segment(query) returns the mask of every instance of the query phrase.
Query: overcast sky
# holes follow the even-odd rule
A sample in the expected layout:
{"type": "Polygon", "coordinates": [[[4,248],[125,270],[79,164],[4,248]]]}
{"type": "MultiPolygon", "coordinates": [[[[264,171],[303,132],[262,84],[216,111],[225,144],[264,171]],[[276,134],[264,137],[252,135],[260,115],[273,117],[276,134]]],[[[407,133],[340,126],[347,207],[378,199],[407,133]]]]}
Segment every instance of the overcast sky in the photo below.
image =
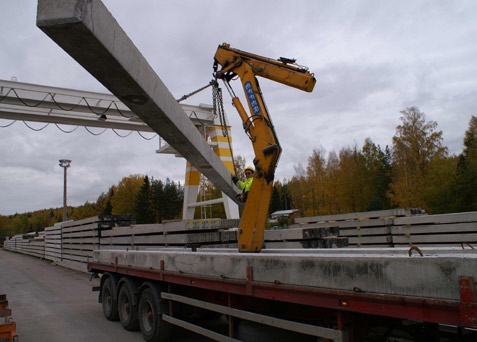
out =
{"type": "MultiPolygon", "coordinates": [[[[382,147],[390,145],[403,109],[415,105],[443,131],[444,144],[452,155],[461,153],[463,137],[472,115],[477,115],[477,1],[438,1],[440,0],[364,1],[273,0],[261,1],[211,1],[103,0],[106,6],[176,98],[207,84],[211,80],[213,57],[219,44],[226,42],[239,49],[272,58],[285,57],[296,58],[299,64],[307,66],[317,79],[315,90],[310,94],[267,80],[260,81],[265,99],[283,150],[276,174],[276,180],[291,179],[298,165],[306,166],[313,149],[323,149],[328,153],[349,146],[361,148],[367,136],[382,147]]],[[[68,204],[75,206],[96,201],[99,195],[130,174],[140,174],[164,180],[168,178],[184,183],[185,160],[166,155],[157,155],[158,139],[145,140],[136,133],[122,139],[110,130],[96,137],[81,127],[71,133],[63,133],[54,124],[36,132],[45,124],[16,122],[0,119],[0,215],[6,215],[62,206],[63,170],[58,164],[58,159],[72,159],[68,173],[68,204]]],[[[108,92],[104,87],[36,27],[36,0],[3,1],[0,13],[0,79],[9,80],[13,77],[22,82],[91,91],[108,92]]],[[[224,91],[227,115],[232,125],[234,154],[244,156],[250,165],[253,158],[251,145],[242,130],[238,115],[230,104],[228,94],[224,91]]],[[[211,103],[211,90],[187,100],[188,104],[211,103]]],[[[234,90],[240,95],[240,85],[235,81],[234,90]]]]}

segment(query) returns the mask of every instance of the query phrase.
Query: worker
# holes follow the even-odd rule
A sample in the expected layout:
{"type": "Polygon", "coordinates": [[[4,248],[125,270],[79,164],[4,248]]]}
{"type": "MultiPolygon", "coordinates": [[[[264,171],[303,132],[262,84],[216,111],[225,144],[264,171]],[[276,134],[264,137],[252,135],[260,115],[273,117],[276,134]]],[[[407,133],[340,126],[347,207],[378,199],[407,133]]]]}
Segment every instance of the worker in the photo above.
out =
{"type": "Polygon", "coordinates": [[[244,203],[246,200],[252,184],[253,178],[253,176],[255,172],[254,168],[252,166],[248,166],[244,169],[244,173],[246,177],[246,181],[240,181],[237,176],[232,176],[232,180],[237,187],[241,190],[242,190],[242,192],[239,196],[244,203]]]}

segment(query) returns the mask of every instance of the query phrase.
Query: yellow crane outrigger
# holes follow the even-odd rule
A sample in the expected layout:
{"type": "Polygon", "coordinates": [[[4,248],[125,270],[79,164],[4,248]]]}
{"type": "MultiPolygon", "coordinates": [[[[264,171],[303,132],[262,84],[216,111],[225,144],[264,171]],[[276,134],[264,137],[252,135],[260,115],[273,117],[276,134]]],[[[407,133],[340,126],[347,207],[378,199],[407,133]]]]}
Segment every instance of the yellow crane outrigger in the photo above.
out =
{"type": "Polygon", "coordinates": [[[311,92],[315,86],[316,80],[313,74],[309,72],[307,68],[295,64],[295,60],[282,57],[276,60],[260,56],[232,48],[225,43],[218,47],[215,57],[214,70],[215,77],[224,81],[233,97],[232,102],[241,117],[245,131],[252,142],[255,156],[253,161],[256,170],[251,188],[246,201],[239,226],[239,233],[238,240],[240,252],[260,252],[262,248],[275,171],[281,151],[280,146],[264,101],[256,76],[263,77],[304,91],[311,92]],[[238,97],[234,95],[228,82],[236,76],[240,77],[249,108],[248,114],[238,97]]]}

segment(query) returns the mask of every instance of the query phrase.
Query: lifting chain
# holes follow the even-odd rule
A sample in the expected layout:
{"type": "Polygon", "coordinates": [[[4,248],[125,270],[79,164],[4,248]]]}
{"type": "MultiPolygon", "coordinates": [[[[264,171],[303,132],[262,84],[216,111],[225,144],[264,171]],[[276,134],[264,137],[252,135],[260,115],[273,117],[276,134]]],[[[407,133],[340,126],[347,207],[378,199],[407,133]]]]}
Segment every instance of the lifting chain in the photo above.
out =
{"type": "Polygon", "coordinates": [[[214,87],[212,91],[213,99],[213,109],[214,117],[219,117],[221,127],[223,136],[228,138],[227,139],[234,169],[234,174],[236,174],[236,167],[231,144],[231,140],[227,130],[227,126],[225,112],[223,104],[222,90],[218,85],[217,78],[215,78],[206,85],[188,94],[184,95],[176,101],[179,103],[192,96],[206,89],[210,86],[214,87]]]}
{"type": "Polygon", "coordinates": [[[216,82],[213,86],[213,106],[214,116],[219,118],[223,136],[226,137],[228,136],[227,126],[226,123],[225,112],[223,104],[222,91],[220,87],[219,88],[217,83],[216,82]]]}
{"type": "Polygon", "coordinates": [[[231,144],[231,140],[227,129],[227,125],[225,112],[223,104],[222,89],[218,85],[217,79],[213,82],[213,108],[214,116],[219,118],[223,136],[227,138],[228,143],[234,170],[234,174],[238,173],[237,172],[231,144]]]}

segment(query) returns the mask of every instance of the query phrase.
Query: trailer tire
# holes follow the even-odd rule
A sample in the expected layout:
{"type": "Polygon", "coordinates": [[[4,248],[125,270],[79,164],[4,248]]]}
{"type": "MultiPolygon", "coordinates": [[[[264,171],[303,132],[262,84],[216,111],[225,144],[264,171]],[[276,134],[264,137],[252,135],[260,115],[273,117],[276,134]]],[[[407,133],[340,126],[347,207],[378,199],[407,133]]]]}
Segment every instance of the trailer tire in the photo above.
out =
{"type": "Polygon", "coordinates": [[[116,285],[112,277],[108,277],[104,281],[102,285],[101,292],[102,305],[103,313],[106,319],[112,321],[116,321],[119,319],[117,299],[116,292],[116,285]]]}
{"type": "Polygon", "coordinates": [[[148,342],[162,342],[169,341],[172,336],[173,325],[168,322],[162,320],[162,313],[168,313],[168,304],[163,300],[160,297],[159,291],[154,287],[147,287],[141,292],[138,309],[139,325],[143,338],[148,342]]]}
{"type": "Polygon", "coordinates": [[[120,286],[118,294],[118,309],[119,319],[122,325],[126,330],[133,331],[139,329],[138,314],[137,307],[134,298],[135,292],[134,287],[129,280],[124,280],[120,286]]]}

